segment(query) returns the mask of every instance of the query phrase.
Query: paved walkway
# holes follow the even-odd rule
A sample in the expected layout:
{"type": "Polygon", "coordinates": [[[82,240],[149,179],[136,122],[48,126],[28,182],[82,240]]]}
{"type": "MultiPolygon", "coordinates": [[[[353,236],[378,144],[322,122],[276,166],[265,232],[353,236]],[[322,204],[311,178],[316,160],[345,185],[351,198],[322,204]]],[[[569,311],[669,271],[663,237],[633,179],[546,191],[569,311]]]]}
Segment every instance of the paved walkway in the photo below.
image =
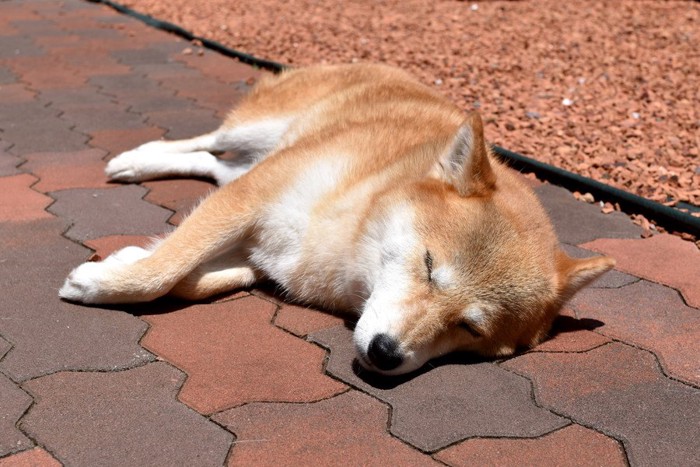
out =
{"type": "Polygon", "coordinates": [[[563,189],[538,184],[536,189],[553,218],[568,252],[579,256],[603,251],[618,258],[619,268],[577,296],[557,321],[553,338],[531,352],[497,362],[470,362],[467,356],[443,360],[420,374],[400,379],[381,379],[353,373],[351,331],[339,317],[285,304],[259,290],[240,292],[209,304],[155,303],[119,311],[61,303],[56,292],[69,270],[95,253],[103,257],[117,248],[169,230],[211,186],[201,181],[170,180],[131,185],[108,184],[102,172],[106,160],[123,150],[153,139],[187,137],[215,128],[224,111],[244,93],[261,72],[210,52],[182,54],[191,45],[98,5],[77,0],[0,2],[0,453],[0,466],[51,465],[422,465],[700,465],[700,253],[693,244],[665,234],[641,240],[640,229],[620,213],[602,215],[597,207],[579,202],[563,189]]]}

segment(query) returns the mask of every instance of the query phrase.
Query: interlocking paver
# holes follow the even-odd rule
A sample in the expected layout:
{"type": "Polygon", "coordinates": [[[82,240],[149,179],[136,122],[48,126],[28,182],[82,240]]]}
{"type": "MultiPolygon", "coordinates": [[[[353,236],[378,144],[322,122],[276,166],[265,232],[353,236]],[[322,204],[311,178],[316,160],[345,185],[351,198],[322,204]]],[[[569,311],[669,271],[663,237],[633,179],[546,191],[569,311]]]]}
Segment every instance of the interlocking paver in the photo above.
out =
{"type": "Polygon", "coordinates": [[[0,243],[3,247],[0,265],[0,275],[3,279],[3,289],[12,292],[0,294],[0,334],[15,345],[0,362],[0,371],[18,381],[64,369],[89,370],[107,370],[130,367],[153,359],[152,355],[139,346],[138,342],[146,329],[146,323],[126,313],[96,308],[87,308],[60,301],[57,296],[57,292],[71,268],[83,262],[90,254],[88,250],[62,237],[61,233],[67,229],[67,223],[59,218],[36,221],[4,224],[0,230],[0,243]]]}
{"type": "Polygon", "coordinates": [[[146,315],[142,317],[152,325],[141,343],[148,349],[187,372],[188,378],[179,396],[181,400],[202,413],[212,413],[249,402],[264,401],[285,401],[302,402],[319,400],[344,391],[346,386],[324,375],[322,369],[324,354],[322,349],[298,339],[270,324],[277,306],[256,297],[248,297],[235,300],[205,305],[196,305],[168,313],[146,315]]]}
{"type": "Polygon", "coordinates": [[[587,204],[576,200],[571,193],[563,188],[548,184],[546,184],[534,189],[545,209],[551,218],[561,242],[576,245],[600,238],[639,238],[642,232],[641,228],[633,224],[627,216],[619,211],[608,214],[601,213],[598,204],[587,204]]]}
{"type": "Polygon", "coordinates": [[[179,54],[175,56],[175,59],[186,64],[190,67],[201,71],[204,75],[215,79],[223,83],[231,84],[243,81],[255,81],[264,75],[264,71],[243,64],[235,60],[228,60],[222,61],[218,54],[210,51],[205,51],[201,54],[179,54]]]}
{"type": "Polygon", "coordinates": [[[622,441],[632,465],[695,465],[698,460],[697,441],[700,437],[700,400],[697,389],[669,379],[662,375],[653,354],[619,343],[612,343],[583,354],[569,353],[532,353],[507,361],[503,365],[529,377],[534,383],[536,400],[542,405],[572,418],[578,423],[594,428],[622,441]]]}
{"type": "Polygon", "coordinates": [[[127,106],[123,104],[106,103],[89,106],[84,106],[79,109],[67,109],[61,117],[70,122],[80,131],[84,133],[90,133],[97,130],[114,129],[123,129],[140,128],[144,126],[144,117],[139,114],[127,111],[127,106]]]}
{"type": "Polygon", "coordinates": [[[253,403],[218,414],[213,418],[237,434],[229,459],[229,465],[344,465],[350,463],[354,465],[439,465],[429,457],[410,448],[385,432],[388,415],[388,408],[370,397],[354,390],[330,399],[310,404],[253,403]]]}
{"type": "Polygon", "coordinates": [[[3,85],[13,84],[17,83],[17,76],[13,73],[11,69],[5,65],[0,65],[0,85],[5,86],[3,85]]]}
{"type": "Polygon", "coordinates": [[[187,216],[199,202],[199,201],[216,189],[216,185],[199,180],[185,179],[177,180],[161,180],[144,183],[143,185],[150,190],[145,199],[153,203],[164,207],[173,210],[175,214],[168,220],[172,225],[178,225],[186,215],[187,216]]]}
{"type": "Polygon", "coordinates": [[[643,280],[619,289],[588,289],[579,293],[572,302],[572,307],[576,310],[579,317],[597,319],[605,324],[596,330],[603,334],[647,349],[655,353],[668,373],[676,377],[700,385],[700,360],[698,356],[698,344],[700,340],[700,314],[698,310],[686,306],[677,292],[668,288],[643,280]]]}
{"type": "Polygon", "coordinates": [[[352,319],[354,317],[346,316],[342,316],[329,312],[325,312],[302,306],[284,304],[281,307],[275,316],[274,324],[279,327],[288,331],[295,335],[302,337],[314,332],[343,324],[344,318],[352,319]]]}
{"type": "Polygon", "coordinates": [[[231,434],[176,401],[175,397],[186,376],[163,362],[156,362],[137,368],[120,372],[63,372],[29,381],[22,386],[37,398],[37,402],[23,419],[20,426],[59,457],[63,462],[73,465],[169,465],[206,466],[223,464],[233,438],[231,434]]]}
{"type": "Polygon", "coordinates": [[[116,234],[147,235],[160,234],[168,230],[166,222],[171,215],[170,211],[146,202],[142,199],[147,191],[144,187],[133,185],[102,189],[71,189],[50,193],[57,201],[49,207],[49,211],[60,217],[70,220],[73,224],[65,234],[69,238],[81,241],[116,234]]]}
{"type": "Polygon", "coordinates": [[[25,102],[32,102],[37,93],[31,90],[23,83],[4,84],[0,86],[0,103],[9,104],[15,104],[25,102]]]}
{"type": "Polygon", "coordinates": [[[53,457],[45,450],[39,447],[25,451],[0,459],[0,467],[61,467],[62,464],[53,457]]]}
{"type": "Polygon", "coordinates": [[[0,127],[4,140],[14,143],[12,152],[19,155],[34,152],[65,151],[82,150],[88,138],[85,134],[72,130],[72,125],[59,117],[60,110],[47,107],[47,103],[43,103],[32,100],[20,103],[14,103],[0,102],[0,127]]]}
{"type": "Polygon", "coordinates": [[[30,174],[21,174],[7,177],[0,177],[0,209],[0,222],[24,222],[53,217],[44,210],[51,204],[52,200],[46,196],[34,191],[31,187],[38,179],[30,174]]]}
{"type": "Polygon", "coordinates": [[[206,87],[201,85],[203,77],[199,76],[187,76],[183,77],[179,76],[164,78],[160,80],[161,85],[165,87],[176,91],[178,96],[191,99],[197,102],[201,106],[221,112],[226,112],[242,99],[245,93],[233,87],[222,84],[206,87]]]}
{"type": "Polygon", "coordinates": [[[352,370],[355,351],[350,332],[343,325],[311,334],[311,339],[330,349],[330,356],[326,369],[331,375],[392,405],[391,433],[421,450],[432,452],[469,437],[532,437],[539,436],[566,425],[569,421],[535,405],[530,396],[530,382],[491,363],[461,362],[427,366],[429,370],[405,377],[388,379],[365,373],[363,379],[352,370]]]}
{"type": "Polygon", "coordinates": [[[605,324],[599,321],[586,318],[580,319],[576,319],[575,315],[570,309],[565,308],[555,320],[549,334],[549,338],[535,347],[532,351],[543,352],[584,352],[600,346],[612,340],[593,331],[591,331],[605,324]]]}
{"type": "Polygon", "coordinates": [[[145,126],[140,128],[123,130],[109,130],[95,131],[91,132],[92,139],[89,142],[90,146],[106,150],[111,156],[115,156],[123,152],[134,148],[142,144],[152,141],[161,139],[165,132],[165,130],[152,126],[145,126]]]}
{"type": "Polygon", "coordinates": [[[28,408],[32,402],[32,398],[7,377],[0,373],[0,457],[4,456],[13,452],[20,451],[31,447],[35,444],[16,428],[16,423],[28,408]]]}
{"type": "Polygon", "coordinates": [[[582,245],[592,250],[610,255],[616,258],[618,269],[643,278],[670,286],[680,291],[690,306],[700,309],[700,287],[698,283],[700,279],[700,250],[691,242],[683,240],[677,236],[666,234],[659,234],[646,239],[626,240],[601,239],[582,245]]]}
{"type": "Polygon", "coordinates": [[[52,191],[75,188],[106,188],[115,186],[107,184],[107,179],[104,173],[104,163],[102,159],[106,156],[107,152],[96,149],[88,149],[82,151],[63,153],[37,153],[25,155],[26,163],[22,165],[22,169],[30,172],[40,179],[33,187],[33,189],[44,193],[52,191]]]}
{"type": "Polygon", "coordinates": [[[167,139],[178,139],[195,137],[215,130],[222,124],[221,119],[216,117],[214,111],[200,108],[192,108],[187,112],[183,112],[179,110],[171,110],[152,112],[147,112],[148,123],[168,130],[166,134],[167,139]]]}
{"type": "Polygon", "coordinates": [[[0,141],[0,177],[11,175],[16,175],[22,172],[17,168],[22,162],[23,160],[9,153],[6,149],[10,144],[4,145],[2,141],[0,141]]]}
{"type": "Polygon", "coordinates": [[[147,236],[127,235],[113,235],[89,240],[82,242],[85,246],[93,249],[98,257],[103,259],[105,258],[114,252],[128,246],[134,246],[145,247],[150,244],[152,237],[147,236]]]}
{"type": "Polygon", "coordinates": [[[627,465],[624,453],[617,441],[579,425],[571,425],[536,439],[471,439],[437,453],[436,458],[452,466],[497,466],[501,465],[546,466],[559,466],[596,467],[601,465],[621,467],[627,465]]]}

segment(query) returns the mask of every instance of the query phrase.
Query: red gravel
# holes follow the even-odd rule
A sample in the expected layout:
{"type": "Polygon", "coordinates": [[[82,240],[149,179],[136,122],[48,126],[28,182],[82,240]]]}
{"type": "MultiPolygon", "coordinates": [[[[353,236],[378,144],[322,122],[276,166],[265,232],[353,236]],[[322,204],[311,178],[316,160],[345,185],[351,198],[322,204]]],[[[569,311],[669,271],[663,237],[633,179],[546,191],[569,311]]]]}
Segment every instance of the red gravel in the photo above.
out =
{"type": "Polygon", "coordinates": [[[504,147],[667,204],[684,201],[700,206],[700,3],[689,1],[655,1],[623,0],[570,2],[558,0],[481,2],[398,0],[286,0],[238,0],[121,0],[137,10],[181,25],[197,34],[257,56],[293,65],[363,61],[385,62],[405,68],[433,86],[439,87],[464,109],[479,108],[486,119],[488,138],[504,147]]]}

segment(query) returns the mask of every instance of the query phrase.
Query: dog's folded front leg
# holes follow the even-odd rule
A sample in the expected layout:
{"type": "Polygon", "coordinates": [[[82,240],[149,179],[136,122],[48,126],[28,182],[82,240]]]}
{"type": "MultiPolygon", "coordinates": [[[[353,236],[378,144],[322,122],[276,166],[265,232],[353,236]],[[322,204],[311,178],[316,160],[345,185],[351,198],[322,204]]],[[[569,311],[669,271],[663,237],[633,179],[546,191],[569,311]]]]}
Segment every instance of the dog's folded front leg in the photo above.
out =
{"type": "Polygon", "coordinates": [[[132,247],[123,250],[101,262],[84,263],[70,274],[59,292],[60,296],[68,300],[93,304],[130,303],[150,301],[166,294],[201,265],[233,247],[250,235],[254,226],[255,213],[265,200],[265,189],[258,189],[254,183],[244,178],[235,183],[227,185],[212,194],[181,224],[179,228],[161,242],[152,252],[132,247]]]}

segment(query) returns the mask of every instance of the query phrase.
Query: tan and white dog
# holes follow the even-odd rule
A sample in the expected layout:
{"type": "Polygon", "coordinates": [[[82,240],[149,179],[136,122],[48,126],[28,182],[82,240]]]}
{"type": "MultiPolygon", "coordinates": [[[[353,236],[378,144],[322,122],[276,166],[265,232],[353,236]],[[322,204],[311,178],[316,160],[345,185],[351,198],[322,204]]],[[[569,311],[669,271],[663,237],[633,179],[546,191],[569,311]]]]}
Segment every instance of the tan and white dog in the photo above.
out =
{"type": "Polygon", "coordinates": [[[350,310],[361,314],[354,333],[358,359],[365,368],[385,374],[400,374],[415,370],[430,359],[459,349],[490,356],[504,356],[544,340],[559,309],[576,291],[612,267],[615,261],[606,257],[577,260],[562,254],[550,223],[532,191],[493,157],[485,141],[479,115],[464,116],[452,103],[397,69],[375,65],[310,67],[263,79],[216,131],[190,140],[150,142],[110,160],[105,172],[116,181],[138,181],[168,176],[212,177],[222,187],[205,199],[178,229],[148,250],[130,246],[99,262],[88,262],[73,270],[58,294],[67,300],[93,304],[145,302],[167,295],[197,300],[271,278],[295,300],[333,310],[350,310]],[[236,157],[227,162],[212,155],[230,150],[236,157]]]}

